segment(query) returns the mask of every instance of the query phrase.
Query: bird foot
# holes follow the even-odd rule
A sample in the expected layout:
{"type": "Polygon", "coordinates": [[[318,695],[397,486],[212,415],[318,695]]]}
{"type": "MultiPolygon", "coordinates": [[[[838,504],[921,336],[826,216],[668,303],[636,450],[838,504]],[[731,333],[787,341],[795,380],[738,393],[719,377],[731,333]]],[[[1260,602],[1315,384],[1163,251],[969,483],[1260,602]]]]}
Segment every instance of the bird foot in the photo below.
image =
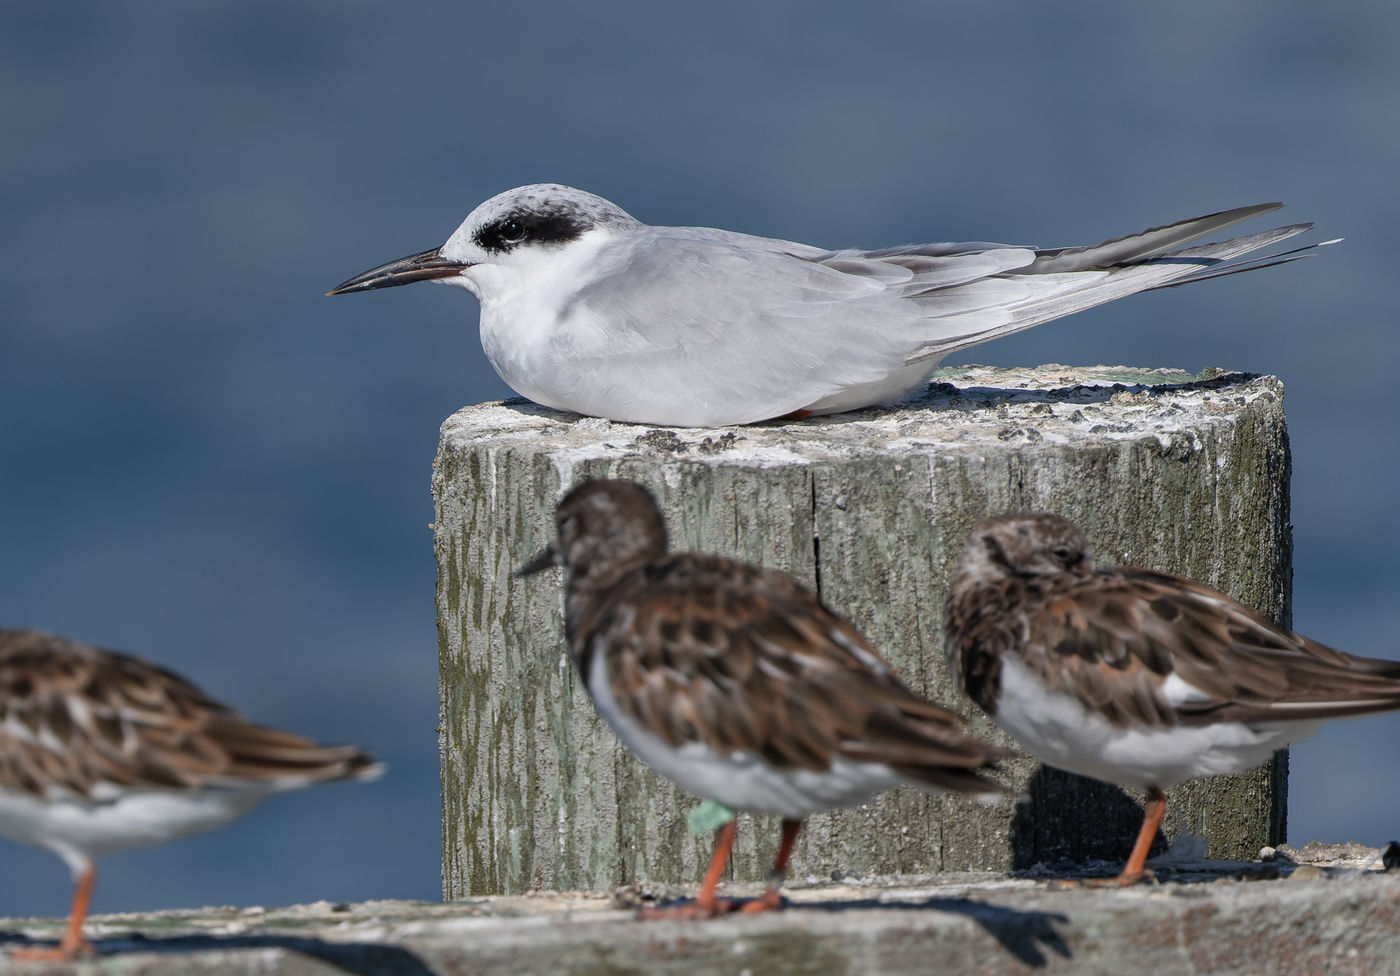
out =
{"type": "Polygon", "coordinates": [[[1130,887],[1143,881],[1156,881],[1155,876],[1151,870],[1145,869],[1133,874],[1121,874],[1110,877],[1098,877],[1078,879],[1054,879],[1047,884],[1047,889],[1052,891],[1067,890],[1074,890],[1082,888],[1123,888],[1130,887]]]}
{"type": "Polygon", "coordinates": [[[756,913],[781,910],[783,905],[780,893],[774,890],[769,890],[759,897],[751,899],[735,899],[717,898],[704,903],[699,899],[662,906],[649,906],[638,909],[636,917],[640,920],[711,918],[732,913],[756,913]]]}
{"type": "Polygon", "coordinates": [[[22,961],[69,962],[81,957],[96,956],[96,949],[93,944],[84,940],[72,945],[61,944],[53,946],[24,946],[11,949],[8,953],[9,958],[22,961]]]}
{"type": "Polygon", "coordinates": [[[769,911],[779,911],[783,909],[783,901],[778,889],[768,889],[759,897],[741,902],[739,910],[746,913],[759,913],[769,911]]]}

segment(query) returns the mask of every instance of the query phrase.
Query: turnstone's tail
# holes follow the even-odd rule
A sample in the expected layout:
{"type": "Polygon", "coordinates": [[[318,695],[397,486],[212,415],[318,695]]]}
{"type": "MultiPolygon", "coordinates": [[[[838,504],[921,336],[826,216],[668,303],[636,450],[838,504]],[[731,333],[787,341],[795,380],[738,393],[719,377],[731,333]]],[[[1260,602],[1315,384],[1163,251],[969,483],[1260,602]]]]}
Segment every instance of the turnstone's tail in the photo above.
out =
{"type": "Polygon", "coordinates": [[[322,745],[302,736],[249,722],[236,712],[211,717],[205,733],[227,758],[227,765],[215,778],[220,780],[264,782],[274,790],[296,789],[316,783],[345,779],[364,781],[375,779],[383,774],[385,767],[360,748],[348,745],[322,745]]]}

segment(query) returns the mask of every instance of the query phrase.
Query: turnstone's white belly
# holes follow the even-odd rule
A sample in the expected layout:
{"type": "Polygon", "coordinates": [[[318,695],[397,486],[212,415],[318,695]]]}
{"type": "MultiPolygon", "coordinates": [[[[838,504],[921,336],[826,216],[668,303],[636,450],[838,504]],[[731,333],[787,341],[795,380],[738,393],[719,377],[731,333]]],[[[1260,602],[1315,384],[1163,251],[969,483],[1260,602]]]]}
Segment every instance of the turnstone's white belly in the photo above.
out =
{"type": "Polygon", "coordinates": [[[621,711],[612,693],[604,652],[593,653],[588,684],[596,708],[621,741],[651,769],[700,797],[716,800],[736,810],[801,819],[812,813],[861,802],[874,794],[908,781],[886,765],[835,758],[827,770],[778,770],[751,752],[735,752],[725,756],[699,741],[674,748],[621,711]]]}
{"type": "Polygon", "coordinates": [[[156,844],[221,827],[245,813],[272,791],[259,785],[232,788],[210,787],[184,790],[128,789],[99,783],[95,799],[85,799],[63,791],[46,799],[0,787],[0,836],[57,853],[75,870],[86,861],[114,851],[156,844]]]}

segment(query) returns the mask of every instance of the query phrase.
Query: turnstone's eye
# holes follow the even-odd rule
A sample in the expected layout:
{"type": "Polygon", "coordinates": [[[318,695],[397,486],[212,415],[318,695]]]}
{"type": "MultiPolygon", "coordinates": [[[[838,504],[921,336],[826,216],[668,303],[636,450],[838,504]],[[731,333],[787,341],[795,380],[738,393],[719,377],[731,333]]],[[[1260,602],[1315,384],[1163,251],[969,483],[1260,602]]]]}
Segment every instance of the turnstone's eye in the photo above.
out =
{"type": "Polygon", "coordinates": [[[1067,565],[1072,562],[1074,555],[1073,549],[1067,545],[1057,545],[1051,549],[1051,553],[1057,561],[1067,565]]]}
{"type": "Polygon", "coordinates": [[[525,229],[520,220],[511,219],[502,222],[499,229],[499,239],[506,244],[517,244],[523,241],[525,236],[525,229]]]}

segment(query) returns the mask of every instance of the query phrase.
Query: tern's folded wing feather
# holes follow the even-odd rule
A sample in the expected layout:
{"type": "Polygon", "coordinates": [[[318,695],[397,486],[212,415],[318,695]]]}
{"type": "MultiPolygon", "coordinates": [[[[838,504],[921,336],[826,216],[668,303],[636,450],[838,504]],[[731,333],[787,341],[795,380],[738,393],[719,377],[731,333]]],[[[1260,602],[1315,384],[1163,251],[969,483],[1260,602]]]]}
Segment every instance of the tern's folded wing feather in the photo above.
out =
{"type": "MultiPolygon", "coordinates": [[[[1297,224],[1168,253],[1151,251],[1124,264],[1105,266],[1083,262],[1129,252],[1133,237],[1087,249],[1067,260],[1073,250],[1041,252],[1055,257],[1042,265],[1040,260],[1023,270],[1007,272],[1006,277],[1026,285],[1026,295],[1005,306],[1005,321],[989,329],[972,330],[953,318],[933,313],[939,329],[930,331],[930,340],[910,356],[909,362],[926,362],[932,365],[950,353],[1137,293],[1293,260],[1300,256],[1293,252],[1278,262],[1266,257],[1232,266],[1232,259],[1272,245],[1310,229],[1311,224],[1297,224]]],[[[1262,208],[1242,208],[1247,217],[1274,208],[1269,204],[1262,208]]],[[[1150,239],[1168,228],[1145,232],[1150,239]]]]}
{"type": "MultiPolygon", "coordinates": [[[[901,249],[888,249],[878,252],[844,251],[834,253],[814,260],[826,267],[846,273],[878,280],[885,284],[904,286],[905,294],[913,295],[984,279],[1030,265],[1036,252],[1023,247],[980,245],[962,245],[966,248],[991,247],[987,250],[966,250],[945,254],[932,254],[917,246],[901,249]]],[[[937,245],[941,248],[958,245],[937,245]]]]}
{"type": "Polygon", "coordinates": [[[1148,258],[1159,256],[1199,238],[1280,208],[1284,205],[1275,202],[1238,208],[1181,221],[1106,241],[1096,245],[1038,250],[1035,262],[1026,269],[1026,273],[1051,273],[1097,269],[1139,262],[1148,258]]]}

